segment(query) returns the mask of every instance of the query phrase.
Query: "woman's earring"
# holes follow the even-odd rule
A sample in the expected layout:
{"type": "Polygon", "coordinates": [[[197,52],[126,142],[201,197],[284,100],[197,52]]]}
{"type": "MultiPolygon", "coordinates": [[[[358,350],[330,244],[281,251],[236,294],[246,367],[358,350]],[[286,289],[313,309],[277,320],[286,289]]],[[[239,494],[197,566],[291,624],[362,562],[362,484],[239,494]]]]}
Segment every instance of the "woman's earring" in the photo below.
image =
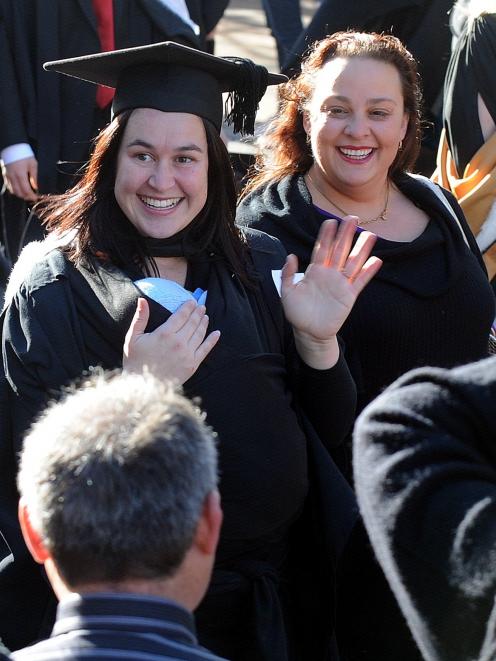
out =
{"type": "Polygon", "coordinates": [[[402,151],[403,147],[403,140],[400,140],[398,147],[398,151],[402,151]]]}

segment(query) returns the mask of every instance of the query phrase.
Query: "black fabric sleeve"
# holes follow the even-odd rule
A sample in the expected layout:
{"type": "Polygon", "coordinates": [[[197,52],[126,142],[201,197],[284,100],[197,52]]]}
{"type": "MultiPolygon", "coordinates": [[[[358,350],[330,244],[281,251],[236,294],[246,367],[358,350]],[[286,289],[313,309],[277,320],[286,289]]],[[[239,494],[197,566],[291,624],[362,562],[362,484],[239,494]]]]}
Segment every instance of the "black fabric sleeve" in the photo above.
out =
{"type": "MultiPolygon", "coordinates": [[[[270,274],[266,276],[262,281],[262,287],[282,339],[290,384],[296,399],[297,405],[307,417],[325,446],[329,450],[341,444],[351,430],[356,412],[356,388],[343,355],[343,348],[340,341],[340,354],[336,365],[327,370],[316,370],[306,365],[297,354],[292,327],[285,318],[279,296],[272,283],[270,274]]],[[[281,268],[285,260],[285,250],[277,238],[258,232],[253,229],[245,229],[251,238],[251,245],[255,263],[260,273],[264,273],[272,268],[281,268]],[[265,255],[261,252],[262,248],[266,251],[265,255]]]]}
{"type": "Polygon", "coordinates": [[[6,8],[0,5],[0,150],[14,144],[29,141],[24,121],[24,114],[19,92],[19,87],[13,59],[13,53],[7,31],[7,22],[6,8]]]}
{"type": "MultiPolygon", "coordinates": [[[[262,280],[263,289],[283,342],[289,379],[298,406],[307,417],[325,446],[329,450],[340,445],[350,432],[355,418],[357,397],[355,384],[343,355],[344,351],[340,340],[340,354],[336,365],[327,370],[316,370],[306,365],[297,354],[292,327],[285,318],[279,296],[272,284],[270,275],[262,280]]],[[[256,246],[259,250],[253,250],[254,259],[259,272],[263,273],[273,268],[281,268],[285,260],[285,250],[277,238],[245,227],[245,231],[250,235],[252,249],[256,246]],[[267,252],[264,256],[259,252],[262,248],[267,252]]]]}
{"type": "Polygon", "coordinates": [[[1,380],[0,417],[0,531],[3,537],[0,544],[0,637],[9,648],[16,649],[27,645],[40,636],[49,635],[55,600],[48,583],[39,567],[32,559],[23,541],[17,518],[18,493],[16,487],[17,455],[21,447],[23,434],[50,398],[58,394],[61,387],[83,372],[84,364],[82,346],[73,317],[73,302],[65,279],[59,279],[29,294],[23,286],[6,311],[3,329],[3,359],[1,380]]]}
{"type": "Polygon", "coordinates": [[[201,0],[202,10],[205,32],[208,34],[214,29],[222,17],[229,3],[228,0],[201,0]]]}
{"type": "Polygon", "coordinates": [[[301,406],[326,448],[330,450],[341,444],[351,431],[355,417],[357,397],[356,388],[340,345],[340,353],[337,363],[329,370],[317,370],[310,367],[301,361],[298,370],[298,396],[301,406]]]}
{"type": "Polygon", "coordinates": [[[6,312],[3,330],[3,358],[6,377],[12,391],[12,409],[11,414],[13,435],[16,440],[16,449],[19,449],[20,441],[25,430],[51,397],[56,397],[62,387],[81,375],[87,365],[84,354],[84,343],[80,333],[73,301],[66,278],[61,278],[32,292],[28,292],[22,286],[6,312]]]}
{"type": "Polygon", "coordinates": [[[354,439],[354,465],[356,489],[365,523],[376,553],[425,658],[454,661],[493,658],[496,641],[494,628],[496,580],[495,550],[496,546],[496,428],[494,409],[496,398],[496,357],[454,370],[428,369],[415,370],[395,383],[367,408],[357,421],[354,439]]]}

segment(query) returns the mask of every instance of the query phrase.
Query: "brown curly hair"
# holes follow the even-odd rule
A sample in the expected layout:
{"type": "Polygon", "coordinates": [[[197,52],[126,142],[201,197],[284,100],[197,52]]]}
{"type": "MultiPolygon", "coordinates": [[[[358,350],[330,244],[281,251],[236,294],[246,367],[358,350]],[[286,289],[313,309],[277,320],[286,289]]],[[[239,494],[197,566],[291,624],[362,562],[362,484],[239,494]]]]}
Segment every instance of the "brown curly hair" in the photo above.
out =
{"type": "Polygon", "coordinates": [[[243,197],[269,182],[278,181],[289,175],[307,172],[313,163],[313,155],[303,124],[303,115],[314,92],[316,75],[327,62],[338,57],[349,58],[357,57],[374,59],[394,66],[400,75],[405,110],[409,117],[403,145],[389,169],[389,176],[393,178],[413,167],[419,153],[421,136],[421,94],[419,76],[415,59],[398,38],[389,35],[348,31],[336,33],[314,44],[303,62],[300,74],[280,87],[281,109],[260,141],[260,150],[250,179],[243,192],[243,197]]]}

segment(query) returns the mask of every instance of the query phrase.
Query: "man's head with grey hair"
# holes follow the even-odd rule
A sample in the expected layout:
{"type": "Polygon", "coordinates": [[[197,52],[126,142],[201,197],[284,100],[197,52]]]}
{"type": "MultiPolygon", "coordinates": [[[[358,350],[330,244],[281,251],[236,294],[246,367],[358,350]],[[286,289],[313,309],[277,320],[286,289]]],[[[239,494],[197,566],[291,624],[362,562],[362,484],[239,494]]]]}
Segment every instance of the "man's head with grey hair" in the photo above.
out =
{"type": "Polygon", "coordinates": [[[205,514],[205,504],[211,494],[216,494],[217,476],[217,455],[212,433],[199,410],[170,386],[149,375],[106,375],[101,373],[89,379],[59,402],[51,405],[31,429],[25,440],[21,457],[18,485],[21,497],[21,524],[25,518],[54,564],[65,585],[73,589],[89,584],[166,579],[173,576],[196,539],[199,522],[205,514]]]}

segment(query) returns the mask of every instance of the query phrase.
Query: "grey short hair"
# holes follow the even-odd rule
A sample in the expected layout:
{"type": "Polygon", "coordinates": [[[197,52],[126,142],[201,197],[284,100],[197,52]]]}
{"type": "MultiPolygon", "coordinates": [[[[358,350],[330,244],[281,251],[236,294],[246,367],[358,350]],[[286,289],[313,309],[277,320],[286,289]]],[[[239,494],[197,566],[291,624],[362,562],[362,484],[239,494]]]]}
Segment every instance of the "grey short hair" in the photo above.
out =
{"type": "Polygon", "coordinates": [[[25,438],[18,478],[18,488],[26,503],[33,526],[41,536],[63,577],[70,586],[98,581],[117,581],[126,578],[156,578],[170,576],[180,564],[192,541],[205,499],[217,484],[217,455],[213,435],[198,408],[169,385],[148,374],[107,374],[100,372],[82,383],[79,388],[68,393],[62,401],[50,405],[25,438]]]}

